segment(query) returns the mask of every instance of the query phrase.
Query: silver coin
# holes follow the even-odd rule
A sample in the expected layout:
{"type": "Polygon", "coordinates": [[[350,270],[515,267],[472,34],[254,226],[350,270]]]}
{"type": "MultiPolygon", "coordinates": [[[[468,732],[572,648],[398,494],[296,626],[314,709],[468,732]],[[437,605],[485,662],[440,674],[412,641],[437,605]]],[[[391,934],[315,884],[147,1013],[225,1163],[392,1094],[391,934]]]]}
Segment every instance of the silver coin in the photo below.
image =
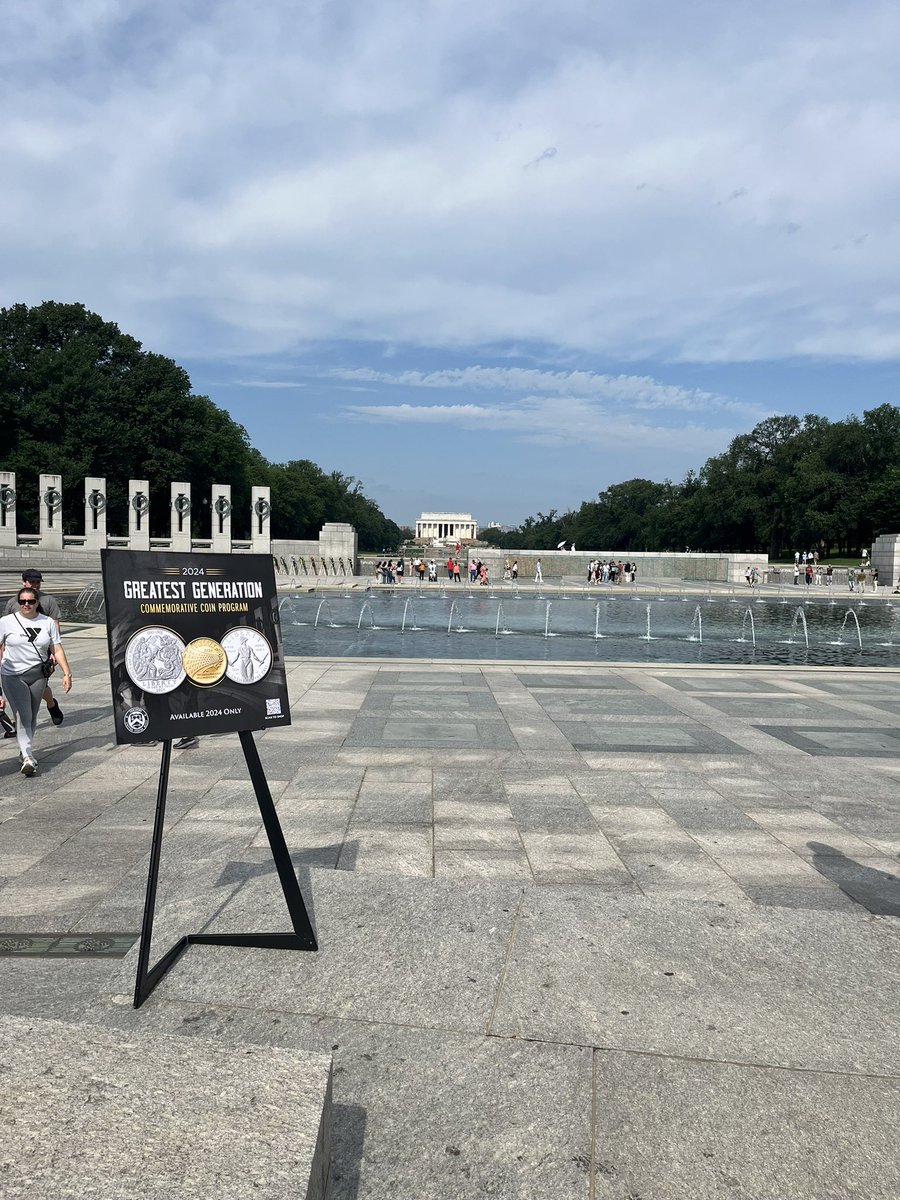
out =
{"type": "Polygon", "coordinates": [[[250,627],[238,627],[230,630],[223,636],[220,643],[225,651],[228,661],[226,676],[236,683],[247,685],[258,683],[267,675],[271,668],[273,659],[273,651],[267,639],[255,629],[250,627]]]}
{"type": "Polygon", "coordinates": [[[129,640],[126,650],[125,663],[127,672],[132,681],[145,692],[155,694],[164,694],[175,690],[186,677],[182,662],[182,656],[186,647],[184,641],[168,628],[156,626],[149,626],[137,631],[129,640]]]}

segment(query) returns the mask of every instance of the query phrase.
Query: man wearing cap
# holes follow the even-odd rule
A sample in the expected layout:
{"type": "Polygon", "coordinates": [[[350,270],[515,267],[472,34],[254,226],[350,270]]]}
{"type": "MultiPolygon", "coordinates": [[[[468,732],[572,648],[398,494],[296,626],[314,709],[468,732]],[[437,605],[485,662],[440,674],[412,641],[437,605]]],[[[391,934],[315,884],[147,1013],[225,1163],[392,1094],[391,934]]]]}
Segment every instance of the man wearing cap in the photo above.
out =
{"type": "MultiPolygon", "coordinates": [[[[32,588],[39,598],[39,611],[57,622],[61,619],[59,605],[54,597],[41,591],[43,577],[41,571],[36,569],[25,569],[22,573],[22,583],[32,588]]],[[[49,683],[43,694],[51,720],[55,726],[61,725],[64,719],[64,715],[58,703],[54,698],[49,683]]],[[[4,616],[18,612],[18,603],[15,596],[8,601],[4,616]]],[[[15,736],[15,730],[14,727],[5,731],[4,737],[15,736]]]]}

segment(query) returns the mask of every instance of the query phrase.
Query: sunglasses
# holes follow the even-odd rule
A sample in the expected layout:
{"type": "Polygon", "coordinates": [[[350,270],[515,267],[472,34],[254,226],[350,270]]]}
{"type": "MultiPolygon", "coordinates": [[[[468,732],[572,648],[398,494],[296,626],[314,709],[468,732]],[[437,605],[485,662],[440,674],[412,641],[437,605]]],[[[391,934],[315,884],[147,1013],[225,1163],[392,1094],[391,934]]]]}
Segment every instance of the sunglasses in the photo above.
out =
{"type": "Polygon", "coordinates": [[[35,597],[31,599],[23,599],[19,600],[20,605],[37,605],[38,601],[35,597]]]}

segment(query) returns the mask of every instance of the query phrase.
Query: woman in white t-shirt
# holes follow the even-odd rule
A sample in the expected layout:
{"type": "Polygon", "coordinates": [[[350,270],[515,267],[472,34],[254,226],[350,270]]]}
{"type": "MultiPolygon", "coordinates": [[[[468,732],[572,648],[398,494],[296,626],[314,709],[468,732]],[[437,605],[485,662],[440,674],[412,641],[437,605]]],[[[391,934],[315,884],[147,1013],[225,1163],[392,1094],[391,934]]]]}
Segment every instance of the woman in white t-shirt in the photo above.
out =
{"type": "Polygon", "coordinates": [[[66,693],[71,690],[72,678],[61,641],[57,622],[38,611],[39,596],[30,586],[24,585],[17,594],[18,612],[0,618],[0,679],[5,697],[16,716],[18,741],[22,760],[22,775],[35,775],[37,766],[33,751],[33,735],[46,683],[44,666],[52,656],[63,671],[63,686],[66,693]]]}

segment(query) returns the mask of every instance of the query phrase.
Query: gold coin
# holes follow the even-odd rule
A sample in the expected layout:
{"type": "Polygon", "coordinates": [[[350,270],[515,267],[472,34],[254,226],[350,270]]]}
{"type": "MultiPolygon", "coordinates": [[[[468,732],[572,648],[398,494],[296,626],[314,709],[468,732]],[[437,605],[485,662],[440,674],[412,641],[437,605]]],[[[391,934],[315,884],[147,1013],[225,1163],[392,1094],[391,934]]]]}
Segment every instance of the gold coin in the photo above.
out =
{"type": "Polygon", "coordinates": [[[211,686],[219,682],[224,675],[228,662],[226,652],[218,642],[212,638],[202,637],[193,640],[188,644],[182,656],[182,663],[187,676],[195,683],[201,686],[211,686]]]}

